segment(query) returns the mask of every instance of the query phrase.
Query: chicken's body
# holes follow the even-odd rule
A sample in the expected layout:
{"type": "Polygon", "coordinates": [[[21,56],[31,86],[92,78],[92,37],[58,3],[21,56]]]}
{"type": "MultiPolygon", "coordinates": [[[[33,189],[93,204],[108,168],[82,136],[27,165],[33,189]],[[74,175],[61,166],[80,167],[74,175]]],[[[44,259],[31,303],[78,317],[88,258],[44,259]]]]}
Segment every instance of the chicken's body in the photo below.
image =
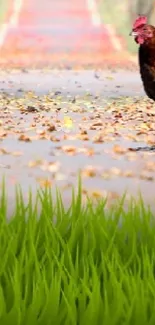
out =
{"type": "Polygon", "coordinates": [[[139,51],[139,63],[141,78],[143,83],[144,89],[146,93],[149,98],[155,101],[155,47],[151,50],[149,46],[141,45],[140,44],[139,51]]]}
{"type": "Polygon", "coordinates": [[[146,93],[149,98],[155,101],[155,28],[152,26],[147,24],[147,19],[145,16],[141,16],[136,19],[136,20],[133,26],[132,33],[131,33],[135,38],[136,43],[140,44],[139,49],[139,63],[141,78],[143,83],[144,89],[146,93]]]}

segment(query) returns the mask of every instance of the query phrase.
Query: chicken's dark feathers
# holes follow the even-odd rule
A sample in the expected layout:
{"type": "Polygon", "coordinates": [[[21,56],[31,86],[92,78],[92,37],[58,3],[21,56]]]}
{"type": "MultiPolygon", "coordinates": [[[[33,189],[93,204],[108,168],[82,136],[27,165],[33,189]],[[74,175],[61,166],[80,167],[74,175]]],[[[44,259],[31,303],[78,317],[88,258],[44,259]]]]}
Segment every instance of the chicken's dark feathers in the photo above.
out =
{"type": "Polygon", "coordinates": [[[141,78],[143,83],[144,89],[146,93],[149,98],[155,101],[155,28],[151,26],[154,30],[154,36],[149,41],[144,44],[140,45],[139,50],[139,62],[141,78]]]}

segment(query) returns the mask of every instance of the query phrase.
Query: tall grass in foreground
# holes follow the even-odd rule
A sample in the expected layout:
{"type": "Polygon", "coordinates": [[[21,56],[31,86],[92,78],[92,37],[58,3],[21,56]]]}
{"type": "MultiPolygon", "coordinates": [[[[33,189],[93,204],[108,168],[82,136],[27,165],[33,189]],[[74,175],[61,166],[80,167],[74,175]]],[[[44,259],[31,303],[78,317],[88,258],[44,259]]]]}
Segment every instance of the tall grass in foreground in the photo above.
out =
{"type": "Polygon", "coordinates": [[[76,199],[73,192],[72,202],[69,209],[64,208],[60,195],[57,195],[57,202],[55,207],[49,190],[40,191],[34,204],[31,192],[29,198],[29,205],[25,205],[20,190],[16,200],[16,209],[11,220],[7,221],[7,201],[3,190],[0,207],[0,325],[55,325],[59,324],[68,325],[76,324],[83,325],[98,325],[155,324],[155,220],[150,210],[145,208],[141,199],[138,204],[132,201],[128,210],[123,210],[123,198],[107,211],[105,199],[94,206],[90,199],[84,207],[81,202],[81,191],[80,187],[76,199]],[[38,216],[38,207],[41,203],[41,209],[38,216]]]}

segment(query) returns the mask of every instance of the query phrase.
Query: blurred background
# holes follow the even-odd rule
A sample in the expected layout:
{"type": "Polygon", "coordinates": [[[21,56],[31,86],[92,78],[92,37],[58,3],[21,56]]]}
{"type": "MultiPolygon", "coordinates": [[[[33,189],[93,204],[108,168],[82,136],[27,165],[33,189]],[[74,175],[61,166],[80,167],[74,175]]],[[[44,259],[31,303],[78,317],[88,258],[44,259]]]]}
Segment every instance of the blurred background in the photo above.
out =
{"type": "Polygon", "coordinates": [[[139,14],[143,14],[147,16],[148,18],[148,22],[153,25],[155,25],[155,1],[153,0],[114,0],[116,1],[110,0],[98,0],[99,4],[99,8],[101,15],[104,20],[104,22],[109,23],[114,25],[116,29],[118,34],[124,37],[127,45],[127,50],[133,53],[137,52],[137,47],[136,45],[130,37],[128,37],[129,31],[131,28],[133,22],[137,16],[139,14]]]}
{"type": "Polygon", "coordinates": [[[110,64],[126,64],[130,61],[134,61],[135,56],[137,52],[137,46],[134,41],[129,35],[133,22],[138,13],[147,15],[149,22],[154,24],[155,18],[155,1],[149,0],[56,0],[0,0],[0,67],[43,67],[47,66],[51,67],[94,66],[92,65],[101,67],[110,64]]]}

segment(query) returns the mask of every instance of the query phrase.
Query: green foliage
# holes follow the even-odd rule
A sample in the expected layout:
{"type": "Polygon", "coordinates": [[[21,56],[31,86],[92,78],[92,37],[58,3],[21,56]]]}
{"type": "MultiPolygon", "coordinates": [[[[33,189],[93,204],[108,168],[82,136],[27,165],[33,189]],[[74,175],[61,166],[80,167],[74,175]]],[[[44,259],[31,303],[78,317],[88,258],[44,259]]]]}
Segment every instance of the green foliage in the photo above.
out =
{"type": "Polygon", "coordinates": [[[147,16],[148,20],[149,23],[154,25],[155,11],[155,5],[154,1],[150,0],[115,0],[115,6],[113,0],[99,0],[99,9],[103,22],[107,24],[112,24],[116,30],[118,34],[119,35],[123,37],[127,47],[127,50],[132,53],[137,53],[137,46],[134,41],[133,38],[129,37],[129,34],[131,30],[133,22],[136,18],[138,14],[143,14],[147,16]]]}
{"type": "Polygon", "coordinates": [[[17,189],[16,200],[16,208],[10,220],[7,219],[7,201],[4,185],[2,192],[0,206],[0,325],[10,325],[14,324],[19,325],[83,325],[87,324],[92,325],[138,325],[155,325],[155,219],[150,209],[145,207],[141,197],[138,202],[132,200],[128,209],[124,208],[124,197],[108,209],[105,200],[99,200],[95,206],[89,198],[86,204],[82,205],[81,186],[79,182],[79,190],[76,197],[73,190],[72,202],[69,208],[65,208],[60,195],[57,190],[57,199],[55,204],[49,189],[38,191],[36,200],[31,193],[29,195],[29,203],[25,205],[21,190],[17,189]]]}
{"type": "Polygon", "coordinates": [[[0,3],[0,24],[4,22],[5,20],[6,13],[9,5],[9,0],[1,0],[0,3]]]}
{"type": "MultiPolygon", "coordinates": [[[[118,35],[122,37],[123,37],[125,44],[127,50],[132,53],[137,53],[137,46],[134,41],[132,37],[129,36],[132,27],[132,23],[135,17],[135,15],[131,21],[131,17],[130,2],[126,0],[125,1],[119,0],[115,0],[115,6],[113,0],[100,0],[99,3],[99,9],[103,22],[107,24],[111,24],[116,30],[118,35]]],[[[131,6],[133,10],[133,6],[131,6]]]]}

